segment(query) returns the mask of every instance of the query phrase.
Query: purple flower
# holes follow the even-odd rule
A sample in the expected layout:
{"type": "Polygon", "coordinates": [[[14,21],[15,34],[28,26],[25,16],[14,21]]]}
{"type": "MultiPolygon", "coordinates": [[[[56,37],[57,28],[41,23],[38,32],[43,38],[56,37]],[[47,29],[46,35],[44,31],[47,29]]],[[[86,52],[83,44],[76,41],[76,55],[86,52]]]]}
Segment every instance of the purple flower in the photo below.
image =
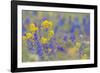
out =
{"type": "Polygon", "coordinates": [[[61,26],[65,25],[64,24],[64,18],[63,20],[62,16],[60,16],[58,21],[58,25],[61,26]]]}
{"type": "Polygon", "coordinates": [[[28,50],[32,53],[34,53],[34,48],[32,42],[29,40],[27,40],[28,50]]]}
{"type": "Polygon", "coordinates": [[[58,30],[58,26],[56,25],[54,29],[54,33],[56,33],[58,30]]]}
{"type": "Polygon", "coordinates": [[[27,17],[24,22],[24,24],[30,24],[30,17],[27,17]]]}
{"type": "Polygon", "coordinates": [[[84,30],[86,34],[86,35],[90,35],[90,18],[85,16],[83,18],[83,22],[84,30]]]}
{"type": "Polygon", "coordinates": [[[43,49],[42,44],[38,41],[36,42],[37,46],[37,53],[39,56],[40,57],[44,56],[43,55],[43,49]]]}
{"type": "Polygon", "coordinates": [[[48,19],[45,17],[42,18],[43,21],[48,19]]]}
{"type": "Polygon", "coordinates": [[[75,31],[75,25],[73,23],[70,30],[71,33],[74,33],[75,31]]]}
{"type": "Polygon", "coordinates": [[[29,40],[27,40],[27,42],[28,48],[32,48],[33,46],[32,42],[29,40]]]}
{"type": "Polygon", "coordinates": [[[72,42],[75,42],[75,36],[72,32],[72,34],[70,34],[70,38],[72,42]]]}
{"type": "Polygon", "coordinates": [[[25,36],[26,30],[23,26],[22,24],[22,36],[25,36]]]}
{"type": "Polygon", "coordinates": [[[34,39],[35,41],[38,40],[38,34],[36,33],[34,33],[34,39]]]}
{"type": "Polygon", "coordinates": [[[67,41],[67,35],[64,35],[64,36],[63,40],[66,41],[67,41]]]}
{"type": "Polygon", "coordinates": [[[51,42],[49,45],[49,48],[53,49],[54,47],[54,46],[51,42]]]}
{"type": "Polygon", "coordinates": [[[65,49],[61,46],[58,45],[57,48],[59,51],[64,52],[65,52],[65,49]]]}

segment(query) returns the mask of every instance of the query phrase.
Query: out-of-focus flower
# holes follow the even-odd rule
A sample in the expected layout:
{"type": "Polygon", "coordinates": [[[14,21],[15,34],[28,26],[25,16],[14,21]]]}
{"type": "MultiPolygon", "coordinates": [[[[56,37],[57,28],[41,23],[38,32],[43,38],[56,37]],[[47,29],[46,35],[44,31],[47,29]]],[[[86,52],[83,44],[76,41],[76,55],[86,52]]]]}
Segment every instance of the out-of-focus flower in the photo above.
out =
{"type": "Polygon", "coordinates": [[[53,43],[50,43],[49,46],[49,48],[53,49],[54,47],[53,43]]]}
{"type": "Polygon", "coordinates": [[[43,28],[49,28],[49,21],[47,20],[43,21],[42,24],[43,28]]]}
{"type": "Polygon", "coordinates": [[[38,57],[42,57],[43,53],[43,49],[42,45],[39,41],[35,42],[37,43],[37,54],[40,56],[38,57]]]}
{"type": "Polygon", "coordinates": [[[43,22],[44,21],[48,19],[45,17],[42,18],[43,22]]]}
{"type": "Polygon", "coordinates": [[[72,33],[76,32],[75,31],[75,25],[72,24],[70,31],[72,33]]]}
{"type": "Polygon", "coordinates": [[[26,36],[22,36],[22,40],[26,40],[28,38],[26,36]]]}
{"type": "Polygon", "coordinates": [[[30,17],[27,17],[24,22],[24,24],[30,24],[30,17]]]}
{"type": "Polygon", "coordinates": [[[63,20],[62,16],[60,16],[58,21],[58,25],[61,26],[65,25],[64,24],[64,18],[63,20]]]}
{"type": "Polygon", "coordinates": [[[33,43],[29,40],[27,40],[27,45],[28,49],[33,48],[33,43]]]}
{"type": "Polygon", "coordinates": [[[42,44],[46,44],[48,42],[47,38],[43,37],[41,37],[41,42],[42,44]]]}
{"type": "Polygon", "coordinates": [[[38,40],[38,34],[36,33],[34,33],[34,40],[38,40]]]}
{"type": "Polygon", "coordinates": [[[65,49],[62,47],[58,45],[57,48],[59,51],[64,52],[65,52],[65,49]]]}
{"type": "Polygon", "coordinates": [[[52,28],[53,24],[51,21],[45,20],[42,22],[42,27],[46,29],[47,28],[52,28]]]}
{"type": "Polygon", "coordinates": [[[23,26],[22,28],[22,36],[24,36],[26,32],[25,28],[23,26]]]}
{"type": "Polygon", "coordinates": [[[52,21],[49,21],[49,25],[51,29],[53,26],[53,25],[52,21]]]}
{"type": "Polygon", "coordinates": [[[80,34],[81,33],[81,29],[80,24],[78,17],[75,17],[73,22],[71,23],[71,27],[70,32],[73,33],[74,33],[77,28],[80,34]]]}
{"type": "Polygon", "coordinates": [[[38,30],[38,26],[37,28],[34,23],[31,23],[29,26],[29,30],[32,32],[36,32],[38,30]]]}
{"type": "Polygon", "coordinates": [[[76,35],[72,34],[70,36],[71,41],[74,42],[75,42],[75,36],[76,35]]]}
{"type": "Polygon", "coordinates": [[[26,34],[26,38],[29,39],[33,37],[31,33],[27,32],[26,34]]]}
{"type": "Polygon", "coordinates": [[[64,35],[64,36],[63,40],[67,42],[67,35],[64,35]]]}
{"type": "Polygon", "coordinates": [[[48,34],[49,39],[50,38],[54,35],[54,31],[52,30],[50,30],[48,34]]]}
{"type": "Polygon", "coordinates": [[[56,25],[54,29],[54,33],[56,33],[58,31],[58,27],[60,27],[56,25]]]}
{"type": "Polygon", "coordinates": [[[88,35],[89,37],[90,33],[90,20],[88,16],[88,19],[85,15],[83,18],[83,22],[84,30],[87,36],[88,35]]]}

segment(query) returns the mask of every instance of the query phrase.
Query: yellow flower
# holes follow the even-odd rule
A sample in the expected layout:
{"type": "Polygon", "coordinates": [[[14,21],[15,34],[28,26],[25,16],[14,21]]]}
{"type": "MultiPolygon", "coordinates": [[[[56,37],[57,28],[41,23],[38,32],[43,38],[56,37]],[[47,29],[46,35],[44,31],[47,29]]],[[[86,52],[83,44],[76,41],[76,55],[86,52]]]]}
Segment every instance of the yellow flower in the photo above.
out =
{"type": "Polygon", "coordinates": [[[50,28],[54,27],[53,26],[53,24],[50,20],[49,23],[50,28]]]}
{"type": "Polygon", "coordinates": [[[36,32],[38,30],[38,26],[37,28],[34,23],[31,23],[29,26],[29,30],[32,32],[36,32]]]}
{"type": "Polygon", "coordinates": [[[81,46],[81,43],[80,42],[76,42],[75,47],[78,51],[79,50],[81,46]]]}
{"type": "Polygon", "coordinates": [[[53,25],[54,24],[50,21],[46,20],[42,22],[42,27],[45,28],[51,28],[53,25]]]}
{"type": "Polygon", "coordinates": [[[50,30],[48,35],[50,38],[54,35],[54,31],[52,30],[50,30]]]}
{"type": "Polygon", "coordinates": [[[30,33],[26,33],[26,35],[27,39],[28,39],[32,38],[32,34],[30,33]]]}
{"type": "Polygon", "coordinates": [[[46,44],[48,42],[47,38],[43,37],[41,39],[41,43],[44,44],[46,44]]]}
{"type": "Polygon", "coordinates": [[[28,38],[26,36],[22,36],[22,40],[26,40],[28,38]]]}

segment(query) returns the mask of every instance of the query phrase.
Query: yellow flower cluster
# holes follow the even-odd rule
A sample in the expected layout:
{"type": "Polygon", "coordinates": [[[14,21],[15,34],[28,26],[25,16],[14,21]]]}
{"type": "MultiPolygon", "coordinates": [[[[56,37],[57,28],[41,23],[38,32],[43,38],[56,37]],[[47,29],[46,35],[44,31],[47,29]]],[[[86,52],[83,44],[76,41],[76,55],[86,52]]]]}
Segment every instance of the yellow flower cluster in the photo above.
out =
{"type": "Polygon", "coordinates": [[[32,33],[27,32],[25,37],[24,35],[22,38],[24,40],[26,40],[32,38],[33,38],[32,33]]]}
{"type": "Polygon", "coordinates": [[[29,26],[29,31],[34,33],[35,32],[38,30],[38,26],[37,28],[34,23],[31,23],[29,26]]]}
{"type": "Polygon", "coordinates": [[[53,27],[53,23],[50,21],[46,20],[42,22],[42,27],[45,28],[52,28],[53,27]]]}
{"type": "MultiPolygon", "coordinates": [[[[48,35],[47,33],[48,37],[43,37],[43,35],[40,39],[41,43],[43,44],[47,44],[49,40],[53,37],[54,33],[53,29],[52,31],[53,23],[50,21],[47,20],[43,21],[41,25],[42,25],[43,29],[44,29],[48,28],[49,30],[48,31],[48,35]]],[[[34,38],[33,34],[40,29],[36,26],[34,25],[36,24],[32,23],[30,24],[29,24],[28,28],[28,32],[26,32],[26,35],[21,38],[24,40],[28,40],[26,39],[34,38]]]]}
{"type": "Polygon", "coordinates": [[[21,38],[24,40],[28,40],[26,39],[34,38],[33,34],[38,30],[38,26],[37,28],[34,23],[30,23],[32,24],[29,24],[28,28],[29,32],[26,32],[26,35],[21,38]]]}
{"type": "Polygon", "coordinates": [[[44,29],[48,29],[48,37],[47,38],[45,37],[41,37],[41,42],[42,44],[46,44],[52,37],[54,35],[54,31],[52,30],[53,24],[51,21],[45,20],[44,20],[41,25],[43,28],[44,29]]]}

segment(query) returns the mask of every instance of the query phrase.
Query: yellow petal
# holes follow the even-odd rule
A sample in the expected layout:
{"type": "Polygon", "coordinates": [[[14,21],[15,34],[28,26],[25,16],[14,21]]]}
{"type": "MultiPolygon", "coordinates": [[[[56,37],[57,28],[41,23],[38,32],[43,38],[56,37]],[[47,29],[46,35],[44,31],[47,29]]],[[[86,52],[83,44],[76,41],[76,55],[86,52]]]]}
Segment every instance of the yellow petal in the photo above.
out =
{"type": "Polygon", "coordinates": [[[54,31],[52,30],[50,30],[48,35],[50,38],[54,35],[54,31]]]}
{"type": "Polygon", "coordinates": [[[32,38],[32,34],[30,33],[26,33],[26,35],[27,39],[32,38]]]}
{"type": "Polygon", "coordinates": [[[48,43],[47,42],[47,38],[43,37],[41,39],[41,43],[44,44],[48,43]]]}

